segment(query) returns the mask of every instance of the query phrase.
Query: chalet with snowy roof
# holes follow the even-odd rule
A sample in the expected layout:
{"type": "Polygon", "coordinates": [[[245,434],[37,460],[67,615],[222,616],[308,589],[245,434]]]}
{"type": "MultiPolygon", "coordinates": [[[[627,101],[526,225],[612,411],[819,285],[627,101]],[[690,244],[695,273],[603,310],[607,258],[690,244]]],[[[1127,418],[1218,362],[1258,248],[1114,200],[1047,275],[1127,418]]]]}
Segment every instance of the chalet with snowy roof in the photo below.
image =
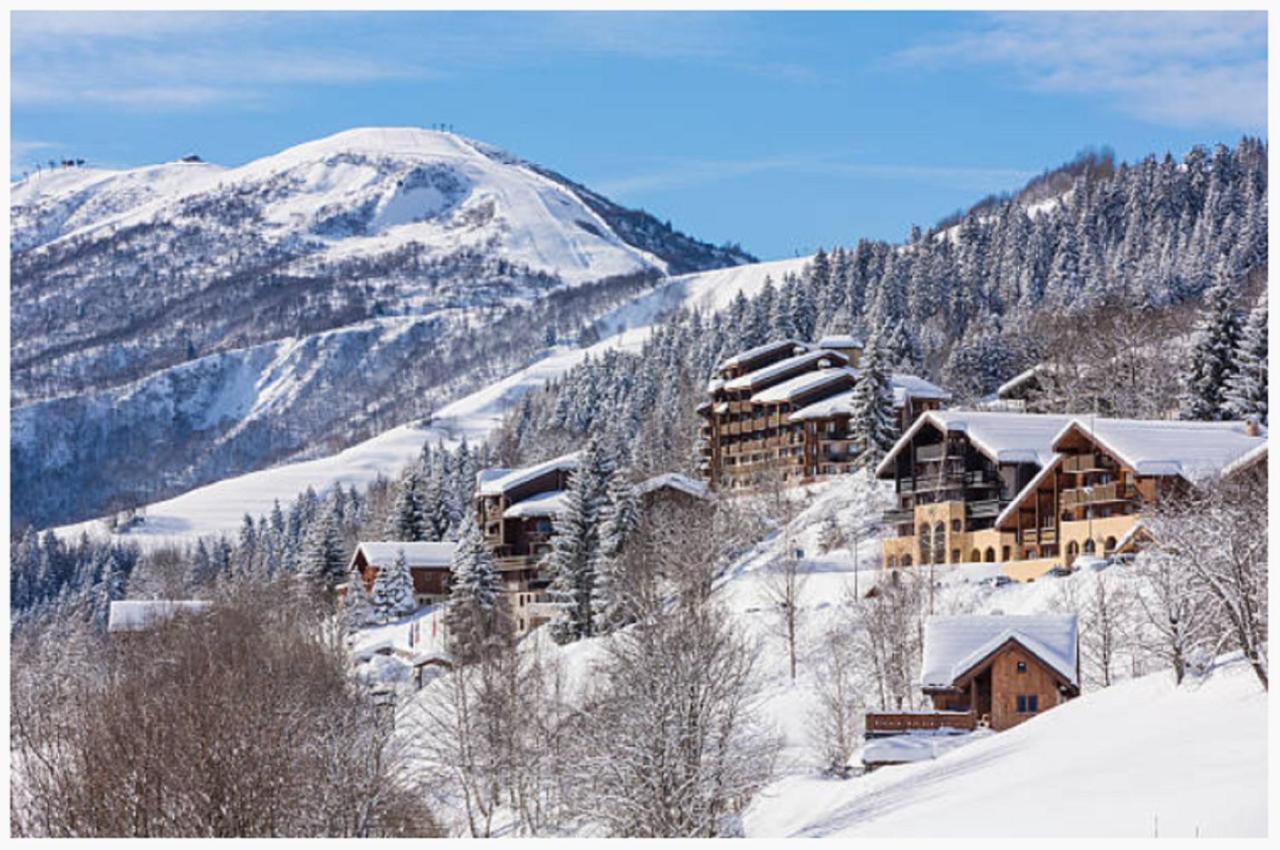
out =
{"type": "Polygon", "coordinates": [[[920,687],[933,704],[930,712],[868,712],[864,732],[872,738],[947,729],[965,731],[986,727],[999,733],[1080,695],[1080,678],[1077,619],[1076,615],[994,616],[933,616],[926,621],[920,687]]]}
{"type": "MultiPolygon", "coordinates": [[[[861,376],[857,368],[863,344],[855,336],[826,336],[815,345],[786,339],[762,345],[724,360],[708,387],[709,399],[697,408],[706,421],[702,427],[702,471],[710,485],[733,490],[755,488],[765,476],[777,474],[783,483],[798,483],[850,471],[862,448],[849,430],[854,392],[861,376]]],[[[938,408],[951,397],[946,391],[914,375],[892,375],[893,402],[903,429],[922,411],[938,408]]]]}
{"type": "Polygon", "coordinates": [[[413,580],[415,600],[420,608],[444,601],[449,593],[450,569],[457,543],[451,542],[422,542],[364,541],[357,544],[347,571],[356,570],[362,576],[367,590],[371,590],[379,571],[393,564],[402,551],[413,580]]]}
{"type": "Polygon", "coordinates": [[[889,568],[968,561],[1006,562],[1016,557],[1014,535],[996,529],[996,518],[1053,457],[1052,441],[1071,417],[1003,412],[999,411],[929,411],[919,417],[894,445],[876,469],[878,478],[895,481],[897,505],[883,515],[884,523],[896,531],[883,545],[884,564],[889,568]]]}
{"type": "Polygon", "coordinates": [[[212,603],[204,600],[120,600],[109,603],[107,631],[112,634],[146,632],[182,616],[193,616],[205,613],[211,609],[212,603]]]}
{"type": "Polygon", "coordinates": [[[999,514],[995,525],[1002,535],[1012,536],[1015,559],[1025,562],[1009,566],[1005,571],[1019,579],[1035,578],[1056,565],[1070,566],[1080,555],[1110,555],[1132,551],[1142,542],[1142,517],[1166,499],[1185,494],[1202,482],[1256,467],[1266,456],[1266,438],[1260,426],[1246,422],[1154,421],[1077,417],[1065,424],[1051,441],[1052,457],[999,514]]]}
{"type": "Polygon", "coordinates": [[[709,503],[710,493],[706,484],[678,473],[665,473],[648,479],[636,485],[636,491],[640,499],[643,510],[650,510],[661,504],[673,504],[684,509],[698,509],[709,503]]]}

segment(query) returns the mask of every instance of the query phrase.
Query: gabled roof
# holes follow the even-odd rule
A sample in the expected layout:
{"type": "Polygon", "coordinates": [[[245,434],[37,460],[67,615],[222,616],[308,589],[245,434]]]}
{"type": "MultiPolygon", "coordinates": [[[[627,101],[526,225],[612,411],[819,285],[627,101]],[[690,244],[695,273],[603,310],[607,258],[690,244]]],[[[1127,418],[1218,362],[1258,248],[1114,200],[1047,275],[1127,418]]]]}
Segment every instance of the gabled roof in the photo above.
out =
{"type": "Polygon", "coordinates": [[[943,432],[964,434],[975,448],[997,463],[1033,463],[1042,467],[1054,456],[1051,446],[1055,436],[1070,420],[1071,416],[990,411],[946,410],[942,411],[929,411],[921,415],[892,447],[876,470],[876,476],[883,476],[892,471],[892,464],[896,457],[925,425],[932,425],[943,432]]]}
{"type": "Polygon", "coordinates": [[[109,604],[107,632],[136,631],[144,631],[168,621],[182,614],[198,614],[209,610],[213,603],[203,600],[116,600],[109,604]]]}
{"type": "Polygon", "coordinates": [[[809,351],[776,362],[728,381],[723,388],[730,391],[753,389],[772,380],[782,378],[795,369],[806,370],[817,366],[822,359],[830,360],[833,365],[840,366],[847,365],[848,359],[837,351],[818,349],[809,351]]]}
{"type": "Polygon", "coordinates": [[[1015,641],[1069,683],[1078,687],[1077,666],[1077,615],[1044,615],[1024,616],[988,615],[984,616],[934,616],[926,620],[921,683],[924,689],[950,687],[1008,641],[1015,641]]]}
{"type": "Polygon", "coordinates": [[[557,517],[563,514],[567,506],[567,492],[560,490],[554,490],[536,494],[520,501],[506,508],[503,513],[503,518],[548,517],[557,517]]]}
{"type": "Polygon", "coordinates": [[[642,495],[661,489],[672,489],[681,491],[700,499],[708,498],[708,489],[706,484],[679,473],[665,473],[650,478],[637,485],[636,492],[642,495]]]}
{"type": "Polygon", "coordinates": [[[721,362],[717,367],[717,371],[721,371],[748,363],[754,360],[785,349],[798,347],[805,350],[809,349],[809,345],[790,339],[786,339],[766,343],[738,353],[721,362]]]}
{"type": "Polygon", "coordinates": [[[790,401],[799,396],[828,384],[856,382],[860,372],[850,367],[842,367],[828,368],[805,372],[755,393],[751,398],[752,403],[775,404],[790,401]]]}
{"type": "Polygon", "coordinates": [[[580,453],[574,452],[531,466],[513,470],[484,470],[477,474],[477,487],[479,495],[490,496],[503,495],[508,491],[550,472],[558,470],[576,470],[580,453]]]}
{"type": "MultiPolygon", "coordinates": [[[[949,392],[917,376],[903,373],[894,373],[891,377],[891,384],[894,408],[902,408],[909,398],[927,398],[945,400],[950,398],[949,392]]],[[[788,421],[800,421],[810,419],[827,419],[839,415],[851,414],[853,399],[856,389],[850,389],[832,395],[804,407],[794,412],[788,417],[788,421]]]]}
{"type": "Polygon", "coordinates": [[[363,551],[366,562],[371,565],[380,567],[392,565],[400,551],[404,552],[407,565],[411,568],[437,568],[450,566],[457,543],[452,541],[436,542],[363,541],[358,543],[350,566],[354,566],[355,554],[363,551]]]}
{"type": "Polygon", "coordinates": [[[1038,489],[1040,485],[1059,465],[1063,456],[1056,453],[1028,482],[1013,498],[998,515],[994,523],[994,527],[1003,528],[1004,524],[1013,518],[1025,498],[1038,489]]]}
{"type": "Polygon", "coordinates": [[[1074,430],[1090,438],[1122,463],[1143,476],[1179,476],[1193,483],[1221,474],[1230,464],[1266,443],[1265,433],[1255,436],[1247,433],[1248,425],[1245,421],[1208,422],[1177,420],[1144,420],[1076,417],[1063,426],[1053,442],[1054,449],[1074,430]]]}

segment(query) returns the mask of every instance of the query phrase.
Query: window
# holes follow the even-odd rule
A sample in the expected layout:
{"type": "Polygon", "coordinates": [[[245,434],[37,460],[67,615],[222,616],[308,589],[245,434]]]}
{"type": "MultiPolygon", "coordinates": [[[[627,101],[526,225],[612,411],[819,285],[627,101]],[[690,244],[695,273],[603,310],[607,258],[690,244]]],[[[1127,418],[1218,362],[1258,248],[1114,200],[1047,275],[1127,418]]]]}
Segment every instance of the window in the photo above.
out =
{"type": "Polygon", "coordinates": [[[1085,541],[1083,549],[1085,553],[1091,555],[1095,553],[1096,549],[1096,544],[1091,538],[1085,541]]]}
{"type": "Polygon", "coordinates": [[[1023,674],[1027,672],[1027,665],[1025,661],[1016,661],[1016,667],[1018,674],[1023,674]]]}
{"type": "Polygon", "coordinates": [[[962,528],[962,522],[958,519],[953,519],[951,522],[951,530],[953,533],[957,533],[961,532],[962,528]]]}
{"type": "Polygon", "coordinates": [[[1018,714],[1030,714],[1038,712],[1038,695],[1018,695],[1016,698],[1016,709],[1018,714]]]}

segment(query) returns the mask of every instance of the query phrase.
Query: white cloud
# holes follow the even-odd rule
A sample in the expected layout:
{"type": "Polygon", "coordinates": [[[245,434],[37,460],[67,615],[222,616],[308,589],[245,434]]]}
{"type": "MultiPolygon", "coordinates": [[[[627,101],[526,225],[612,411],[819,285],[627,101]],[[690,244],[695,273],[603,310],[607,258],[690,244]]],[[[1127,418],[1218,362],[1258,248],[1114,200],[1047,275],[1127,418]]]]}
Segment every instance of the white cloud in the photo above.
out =
{"type": "Polygon", "coordinates": [[[1117,109],[1154,123],[1177,126],[1222,125],[1253,129],[1265,128],[1267,69],[1265,12],[1186,13],[1176,12],[1013,13],[990,16],[986,27],[958,32],[946,39],[916,45],[896,53],[894,63],[901,67],[939,69],[961,65],[993,65],[1007,70],[1015,82],[1031,90],[1098,97],[1117,109]]]}

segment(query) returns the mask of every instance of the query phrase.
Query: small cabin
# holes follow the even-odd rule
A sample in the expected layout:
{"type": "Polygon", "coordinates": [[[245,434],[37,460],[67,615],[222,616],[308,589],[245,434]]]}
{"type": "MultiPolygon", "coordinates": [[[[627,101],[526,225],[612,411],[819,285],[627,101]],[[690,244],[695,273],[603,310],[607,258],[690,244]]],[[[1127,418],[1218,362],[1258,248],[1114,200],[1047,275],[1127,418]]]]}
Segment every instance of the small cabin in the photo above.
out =
{"type": "Polygon", "coordinates": [[[1077,616],[1073,615],[1001,616],[935,616],[926,620],[921,682],[921,690],[932,702],[932,711],[902,712],[869,712],[865,722],[866,737],[872,738],[932,730],[968,731],[981,728],[1005,731],[1080,694],[1077,616]]]}
{"type": "Polygon", "coordinates": [[[365,581],[366,589],[371,590],[379,570],[391,566],[402,551],[413,580],[416,604],[420,607],[445,601],[449,593],[450,569],[457,544],[453,542],[424,542],[364,541],[357,545],[348,569],[358,571],[365,581]]]}

